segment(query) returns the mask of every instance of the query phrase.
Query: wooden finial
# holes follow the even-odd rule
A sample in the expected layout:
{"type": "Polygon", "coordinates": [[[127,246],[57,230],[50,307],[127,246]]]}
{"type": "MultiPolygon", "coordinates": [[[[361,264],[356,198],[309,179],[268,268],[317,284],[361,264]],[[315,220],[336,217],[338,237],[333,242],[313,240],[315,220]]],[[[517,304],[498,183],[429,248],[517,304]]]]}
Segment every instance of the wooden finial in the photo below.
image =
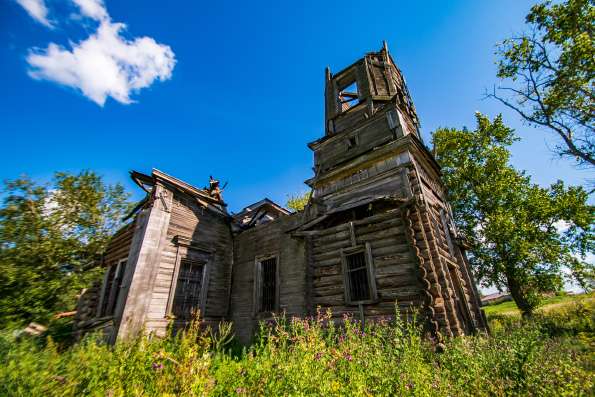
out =
{"type": "Polygon", "coordinates": [[[388,53],[388,48],[386,40],[383,40],[383,48],[386,53],[388,53]]]}
{"type": "Polygon", "coordinates": [[[329,81],[331,80],[331,71],[329,66],[327,66],[326,69],[326,80],[329,81]]]}

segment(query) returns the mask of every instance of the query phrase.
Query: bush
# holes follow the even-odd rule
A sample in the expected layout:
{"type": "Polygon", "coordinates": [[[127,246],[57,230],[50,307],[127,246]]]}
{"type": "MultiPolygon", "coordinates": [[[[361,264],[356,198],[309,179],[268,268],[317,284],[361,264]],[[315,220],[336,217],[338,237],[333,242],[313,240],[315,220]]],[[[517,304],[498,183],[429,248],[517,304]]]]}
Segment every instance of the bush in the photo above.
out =
{"type": "Polygon", "coordinates": [[[239,348],[230,341],[230,328],[224,325],[218,333],[200,329],[196,322],[184,332],[162,339],[145,336],[112,347],[101,343],[97,336],[88,336],[83,342],[60,351],[50,337],[45,345],[26,339],[17,341],[6,333],[0,337],[0,395],[17,396],[42,395],[46,396],[211,395],[219,396],[242,395],[354,395],[493,396],[524,395],[541,396],[592,395],[595,391],[592,363],[593,308],[582,306],[555,313],[544,314],[529,322],[507,316],[492,319],[493,336],[480,335],[448,339],[444,353],[435,353],[431,341],[423,338],[415,321],[404,322],[398,317],[362,324],[347,316],[337,325],[329,313],[319,313],[314,319],[280,318],[271,323],[263,323],[253,345],[248,348],[239,348]]]}

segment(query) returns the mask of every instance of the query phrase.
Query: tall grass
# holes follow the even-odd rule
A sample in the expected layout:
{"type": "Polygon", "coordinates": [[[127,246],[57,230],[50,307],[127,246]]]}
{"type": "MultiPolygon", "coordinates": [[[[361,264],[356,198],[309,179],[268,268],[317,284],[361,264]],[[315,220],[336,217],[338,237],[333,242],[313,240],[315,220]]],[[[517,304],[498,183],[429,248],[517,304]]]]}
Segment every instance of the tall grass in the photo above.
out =
{"type": "Polygon", "coordinates": [[[356,319],[345,317],[341,327],[330,321],[330,313],[320,313],[312,319],[279,319],[274,323],[262,324],[253,346],[241,349],[229,341],[229,329],[225,326],[217,333],[201,330],[196,322],[184,332],[163,339],[143,337],[111,347],[101,343],[96,337],[88,337],[82,343],[63,349],[52,341],[17,340],[7,335],[0,337],[0,396],[177,396],[181,395],[248,396],[264,395],[387,396],[404,395],[427,396],[504,396],[508,395],[559,396],[593,395],[595,391],[593,370],[594,312],[592,307],[578,305],[559,312],[545,314],[530,322],[506,316],[492,320],[493,334],[454,338],[446,341],[446,350],[440,354],[433,351],[432,345],[412,322],[403,323],[398,316],[362,326],[356,319]]]}

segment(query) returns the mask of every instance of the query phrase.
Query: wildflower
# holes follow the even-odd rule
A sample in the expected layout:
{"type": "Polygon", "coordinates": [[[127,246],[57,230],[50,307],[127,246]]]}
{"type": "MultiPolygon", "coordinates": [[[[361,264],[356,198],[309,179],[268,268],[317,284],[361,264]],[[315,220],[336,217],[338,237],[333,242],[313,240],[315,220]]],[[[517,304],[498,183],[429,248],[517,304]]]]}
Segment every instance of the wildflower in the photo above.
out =
{"type": "Polygon", "coordinates": [[[237,394],[242,394],[246,393],[246,389],[242,387],[237,387],[239,388],[235,388],[237,389],[235,390],[237,394]]]}
{"type": "Polygon", "coordinates": [[[320,360],[323,354],[322,352],[319,352],[315,354],[314,359],[318,361],[319,360],[320,360]]]}
{"type": "Polygon", "coordinates": [[[414,388],[414,384],[411,382],[410,382],[406,384],[405,387],[408,390],[412,390],[414,388]]]}
{"type": "Polygon", "coordinates": [[[344,353],[344,359],[347,361],[352,361],[353,357],[348,353],[344,353]]]}
{"type": "Polygon", "coordinates": [[[152,366],[153,370],[158,371],[163,369],[164,367],[162,363],[158,363],[154,362],[153,364],[152,362],[152,366]]]}

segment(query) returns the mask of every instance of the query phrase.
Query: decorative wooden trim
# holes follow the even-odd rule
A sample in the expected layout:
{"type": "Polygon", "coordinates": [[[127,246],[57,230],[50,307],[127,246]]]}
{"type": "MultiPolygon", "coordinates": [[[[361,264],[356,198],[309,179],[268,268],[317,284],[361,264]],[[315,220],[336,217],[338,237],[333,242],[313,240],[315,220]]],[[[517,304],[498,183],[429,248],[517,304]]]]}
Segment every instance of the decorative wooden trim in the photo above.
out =
{"type": "Polygon", "coordinates": [[[355,232],[355,227],[353,221],[352,221],[350,223],[349,221],[350,236],[352,248],[357,246],[357,242],[355,232]]]}
{"type": "MultiPolygon", "coordinates": [[[[177,283],[178,279],[181,260],[180,246],[181,245],[177,244],[176,251],[176,258],[174,267],[174,271],[172,277],[166,310],[166,317],[172,316],[173,303],[175,296],[175,292],[177,287],[177,283]]],[[[174,241],[176,239],[174,236],[174,241]]]]}
{"type": "Polygon", "coordinates": [[[402,168],[401,167],[400,175],[402,183],[404,195],[405,198],[409,200],[413,198],[413,193],[411,188],[411,184],[408,176],[409,172],[409,168],[406,166],[402,168]]]}
{"type": "Polygon", "coordinates": [[[215,251],[213,248],[205,244],[180,235],[176,235],[171,241],[178,246],[188,247],[195,250],[204,252],[209,253],[214,253],[215,251]]]}

